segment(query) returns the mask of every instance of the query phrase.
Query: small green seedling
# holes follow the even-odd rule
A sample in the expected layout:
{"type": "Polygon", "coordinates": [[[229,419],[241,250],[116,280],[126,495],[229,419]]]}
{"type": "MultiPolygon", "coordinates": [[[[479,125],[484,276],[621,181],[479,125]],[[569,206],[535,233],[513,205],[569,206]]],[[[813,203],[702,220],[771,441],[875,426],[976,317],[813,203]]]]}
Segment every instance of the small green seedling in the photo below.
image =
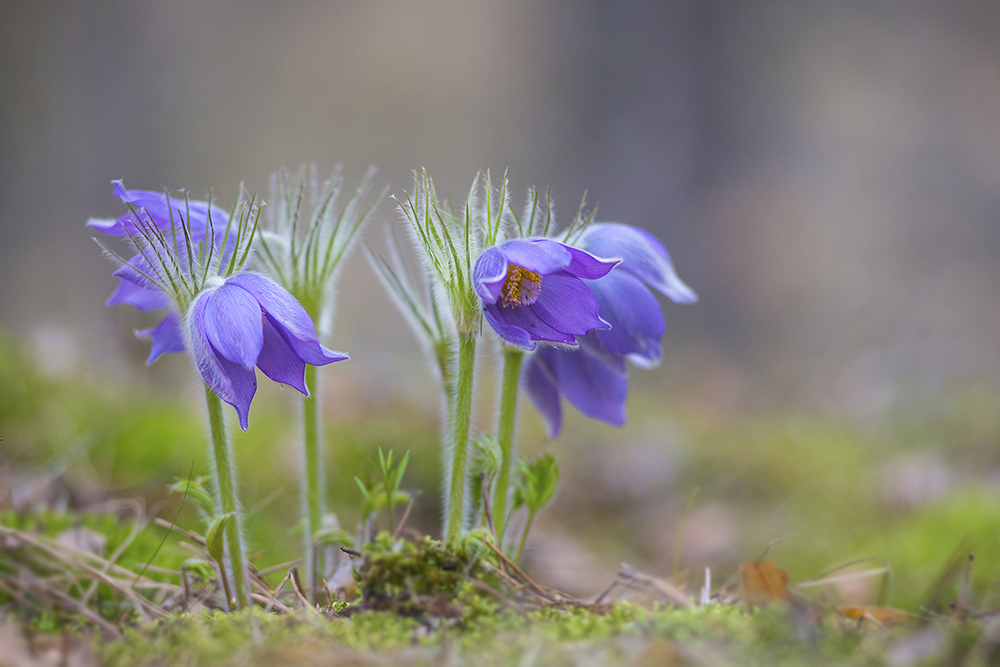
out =
{"type": "Polygon", "coordinates": [[[394,453],[391,449],[386,456],[380,447],[378,451],[379,459],[378,467],[372,464],[381,480],[370,487],[357,477],[354,478],[365,499],[362,513],[366,515],[377,512],[385,506],[387,512],[389,529],[390,533],[394,532],[394,508],[396,504],[403,504],[409,501],[410,495],[398,491],[408,463],[410,451],[407,451],[398,464],[394,465],[394,453]]]}
{"type": "Polygon", "coordinates": [[[518,461],[518,476],[515,482],[515,489],[513,501],[513,510],[517,509],[523,505],[527,508],[528,515],[525,522],[519,546],[514,561],[519,561],[523,552],[528,534],[537,513],[554,498],[559,480],[559,469],[554,457],[547,453],[530,464],[524,461],[518,461]]]}

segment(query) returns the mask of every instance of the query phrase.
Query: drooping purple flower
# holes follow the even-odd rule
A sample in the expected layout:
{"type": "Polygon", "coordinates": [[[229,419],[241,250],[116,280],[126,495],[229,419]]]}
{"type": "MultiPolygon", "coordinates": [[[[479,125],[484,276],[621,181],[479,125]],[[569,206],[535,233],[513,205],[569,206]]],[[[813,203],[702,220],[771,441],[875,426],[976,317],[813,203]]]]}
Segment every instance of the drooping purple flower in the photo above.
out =
{"type": "Polygon", "coordinates": [[[698,299],[693,291],[679,279],[666,249],[660,241],[642,229],[615,223],[603,223],[590,225],[578,240],[582,249],[598,257],[621,259],[620,263],[603,278],[585,281],[599,301],[599,315],[611,325],[609,329],[593,330],[577,338],[578,349],[543,348],[530,355],[525,365],[522,381],[533,403],[542,414],[553,438],[562,428],[562,397],[588,416],[619,427],[626,419],[627,372],[626,359],[641,367],[648,368],[658,364],[662,353],[660,341],[665,331],[665,323],[659,303],[647,287],[652,287],[677,303],[693,303],[698,299]]]}
{"type": "MultiPolygon", "coordinates": [[[[88,219],[87,226],[110,236],[135,239],[144,237],[143,227],[149,225],[160,231],[170,243],[176,242],[176,260],[185,264],[189,258],[182,245],[186,243],[181,228],[182,223],[187,226],[191,242],[196,244],[214,239],[217,246],[223,242],[230,216],[228,212],[208,202],[172,197],[163,192],[126,189],[120,179],[113,182],[115,196],[129,207],[129,212],[116,219],[88,219]]],[[[127,264],[118,268],[113,274],[120,279],[119,285],[106,302],[109,306],[121,303],[130,304],[143,312],[169,307],[172,301],[160,288],[152,284],[148,278],[154,272],[151,262],[157,259],[152,251],[145,255],[140,252],[127,260],[127,264]]],[[[184,341],[180,332],[178,316],[172,312],[155,327],[135,331],[138,336],[152,338],[151,352],[146,364],[153,364],[162,354],[185,351],[184,341]]],[[[230,252],[235,238],[231,236],[227,241],[230,252]]]]}
{"type": "Polygon", "coordinates": [[[598,315],[598,301],[583,279],[595,279],[605,277],[618,261],[600,259],[585,251],[548,239],[515,239],[487,249],[477,258],[473,270],[474,289],[482,300],[484,315],[491,326],[503,340],[512,345],[528,350],[535,350],[537,340],[576,345],[576,337],[596,328],[608,328],[608,323],[598,315]]]}
{"type": "Polygon", "coordinates": [[[217,395],[236,409],[241,427],[247,430],[249,408],[256,389],[255,366],[274,381],[288,385],[308,396],[304,378],[305,364],[319,366],[346,359],[347,355],[329,350],[320,344],[312,321],[302,306],[282,287],[262,275],[251,273],[239,273],[228,278],[217,286],[206,289],[193,302],[186,326],[191,352],[198,368],[206,383],[217,395]]]}

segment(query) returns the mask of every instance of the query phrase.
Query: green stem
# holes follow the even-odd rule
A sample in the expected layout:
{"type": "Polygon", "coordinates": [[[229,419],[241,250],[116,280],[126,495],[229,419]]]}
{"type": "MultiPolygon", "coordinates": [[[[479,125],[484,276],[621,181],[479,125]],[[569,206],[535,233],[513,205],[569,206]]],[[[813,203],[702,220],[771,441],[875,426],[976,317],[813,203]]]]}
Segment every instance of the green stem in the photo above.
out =
{"type": "Polygon", "coordinates": [[[529,533],[535,516],[534,513],[529,513],[525,523],[520,542],[514,561],[515,563],[519,563],[525,547],[527,538],[529,533]]]}
{"type": "MultiPolygon", "coordinates": [[[[236,469],[232,445],[227,435],[221,399],[206,385],[206,397],[210,428],[218,511],[222,514],[232,512],[235,517],[234,526],[225,528],[232,583],[232,590],[235,595],[238,610],[251,607],[243,537],[243,517],[235,486],[236,469]]],[[[233,601],[228,600],[230,607],[233,601]]],[[[224,590],[230,590],[227,585],[224,590]]]]}
{"type": "Polygon", "coordinates": [[[446,469],[449,487],[448,494],[445,499],[445,541],[448,546],[456,546],[463,527],[467,494],[467,467],[469,431],[471,422],[473,383],[475,361],[476,339],[475,335],[460,335],[458,343],[458,374],[452,401],[450,428],[450,469],[446,469]]]}
{"type": "Polygon", "coordinates": [[[309,397],[303,397],[303,437],[304,471],[303,500],[305,519],[304,534],[306,590],[311,602],[316,603],[322,576],[322,559],[317,552],[315,537],[321,529],[324,510],[323,490],[324,486],[323,453],[318,406],[318,398],[319,388],[316,367],[307,364],[305,368],[305,383],[310,392],[309,397]]]}
{"type": "Polygon", "coordinates": [[[493,490],[492,509],[494,524],[499,542],[502,546],[506,526],[509,479],[512,464],[515,423],[519,381],[523,352],[518,349],[504,349],[504,363],[501,390],[501,398],[497,436],[501,452],[501,462],[493,490]]]}

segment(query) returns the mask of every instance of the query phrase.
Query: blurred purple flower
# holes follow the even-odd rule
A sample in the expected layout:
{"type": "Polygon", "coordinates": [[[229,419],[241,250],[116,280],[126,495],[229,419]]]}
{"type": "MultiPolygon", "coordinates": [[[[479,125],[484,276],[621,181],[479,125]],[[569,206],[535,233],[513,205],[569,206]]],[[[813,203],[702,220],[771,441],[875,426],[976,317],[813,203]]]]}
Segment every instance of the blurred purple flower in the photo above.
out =
{"type": "Polygon", "coordinates": [[[643,368],[655,366],[660,360],[662,352],[660,341],[665,331],[665,323],[659,303],[647,287],[652,287],[677,303],[693,303],[698,299],[693,291],[678,278],[666,247],[646,230],[615,223],[592,224],[580,237],[579,244],[583,250],[597,257],[621,259],[605,277],[585,281],[599,300],[599,316],[611,325],[609,329],[591,331],[577,338],[578,349],[543,348],[530,355],[525,365],[522,381],[533,403],[542,414],[552,438],[560,432],[562,424],[562,397],[586,415],[616,426],[623,425],[626,418],[627,372],[626,359],[643,368]]]}
{"type": "MultiPolygon", "coordinates": [[[[109,236],[139,239],[144,236],[142,227],[150,224],[170,238],[174,233],[178,247],[184,242],[180,228],[182,221],[188,226],[192,243],[196,245],[210,238],[213,232],[216,244],[223,242],[230,216],[228,212],[207,202],[170,197],[166,193],[140,190],[127,190],[120,179],[113,182],[115,196],[129,207],[129,212],[116,219],[103,219],[91,218],[86,225],[109,236]]],[[[162,290],[150,283],[146,276],[152,273],[149,257],[138,253],[112,274],[121,280],[105,304],[109,306],[124,302],[142,311],[155,310],[171,306],[171,300],[162,290]]],[[[155,327],[136,331],[137,336],[152,339],[151,353],[146,363],[151,365],[164,353],[184,352],[185,346],[180,331],[178,316],[172,312],[155,327]]],[[[177,260],[186,264],[188,254],[184,252],[176,252],[177,260]]],[[[234,237],[227,242],[227,246],[233,246],[234,237]]]]}
{"type": "Polygon", "coordinates": [[[329,350],[320,344],[312,321],[302,306],[285,289],[261,274],[241,273],[230,277],[218,286],[206,289],[193,302],[187,324],[193,358],[206,383],[217,395],[236,409],[241,428],[248,429],[248,413],[256,388],[255,366],[274,381],[288,385],[308,396],[304,380],[305,364],[319,366],[346,359],[347,355],[329,350]]]}
{"type": "Polygon", "coordinates": [[[477,258],[473,271],[474,286],[483,303],[484,314],[490,325],[506,343],[528,350],[535,350],[537,340],[575,345],[577,336],[596,328],[606,328],[610,325],[598,315],[598,301],[583,279],[595,279],[605,277],[618,261],[599,259],[587,252],[549,239],[517,239],[487,249],[477,258]]]}

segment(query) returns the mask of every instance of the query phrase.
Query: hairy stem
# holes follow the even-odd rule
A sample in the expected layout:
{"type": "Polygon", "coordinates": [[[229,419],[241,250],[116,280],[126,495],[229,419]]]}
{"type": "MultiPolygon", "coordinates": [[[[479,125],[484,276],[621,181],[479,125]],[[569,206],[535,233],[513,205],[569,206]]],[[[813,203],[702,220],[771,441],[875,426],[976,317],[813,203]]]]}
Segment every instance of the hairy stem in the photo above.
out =
{"type": "Polygon", "coordinates": [[[217,508],[220,514],[232,512],[235,518],[233,524],[225,528],[225,538],[229,557],[230,575],[233,584],[231,589],[227,585],[223,574],[224,590],[233,591],[226,594],[235,596],[237,609],[245,609],[250,607],[250,596],[243,539],[243,520],[242,509],[236,493],[236,469],[233,451],[225,426],[222,401],[206,384],[206,398],[210,428],[217,508]]]}
{"type": "Polygon", "coordinates": [[[458,342],[458,357],[457,380],[451,402],[452,406],[450,417],[450,465],[446,472],[449,487],[445,501],[445,541],[448,546],[454,546],[460,537],[463,526],[467,493],[468,442],[471,419],[474,369],[475,363],[476,339],[475,335],[460,334],[458,342]]]}
{"type": "Polygon", "coordinates": [[[510,470],[512,465],[517,402],[520,371],[523,355],[521,350],[505,349],[501,392],[501,398],[497,436],[501,452],[501,461],[493,489],[492,511],[498,540],[502,546],[507,520],[507,508],[510,470]]]}
{"type": "Polygon", "coordinates": [[[316,603],[322,578],[322,560],[315,545],[315,537],[322,527],[322,518],[325,510],[323,491],[324,486],[323,453],[318,405],[319,393],[317,367],[307,364],[305,368],[305,383],[311,394],[303,399],[303,449],[304,483],[302,489],[303,496],[306,590],[311,602],[316,603]]]}

